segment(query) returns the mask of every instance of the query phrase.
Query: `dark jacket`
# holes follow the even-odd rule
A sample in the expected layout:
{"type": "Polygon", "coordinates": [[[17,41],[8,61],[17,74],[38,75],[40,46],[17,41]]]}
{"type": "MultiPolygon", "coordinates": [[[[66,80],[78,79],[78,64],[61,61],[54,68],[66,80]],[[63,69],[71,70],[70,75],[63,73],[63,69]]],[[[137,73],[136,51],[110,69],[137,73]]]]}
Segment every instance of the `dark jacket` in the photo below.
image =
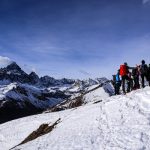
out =
{"type": "Polygon", "coordinates": [[[137,67],[132,67],[126,66],[127,68],[127,72],[128,74],[130,69],[135,69],[137,67]]]}

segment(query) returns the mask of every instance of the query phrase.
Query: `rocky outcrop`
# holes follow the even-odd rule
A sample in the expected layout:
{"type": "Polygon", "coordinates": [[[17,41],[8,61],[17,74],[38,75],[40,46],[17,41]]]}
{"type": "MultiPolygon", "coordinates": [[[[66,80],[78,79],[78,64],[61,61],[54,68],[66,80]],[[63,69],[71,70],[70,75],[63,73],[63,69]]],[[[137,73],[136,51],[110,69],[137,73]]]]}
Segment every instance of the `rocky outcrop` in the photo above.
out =
{"type": "Polygon", "coordinates": [[[50,125],[48,124],[44,124],[40,125],[38,129],[35,131],[34,131],[27,137],[19,144],[12,148],[10,149],[13,149],[20,145],[27,143],[34,140],[39,137],[49,133],[52,132],[57,125],[58,124],[59,124],[61,120],[60,117],[57,121],[50,125]]]}

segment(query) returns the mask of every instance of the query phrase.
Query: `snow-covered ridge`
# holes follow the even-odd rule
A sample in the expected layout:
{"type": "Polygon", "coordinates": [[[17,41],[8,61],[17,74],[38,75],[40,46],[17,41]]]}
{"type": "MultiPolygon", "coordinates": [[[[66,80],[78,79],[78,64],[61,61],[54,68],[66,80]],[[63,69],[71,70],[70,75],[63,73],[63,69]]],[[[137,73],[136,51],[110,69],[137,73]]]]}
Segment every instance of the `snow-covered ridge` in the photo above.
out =
{"type": "Polygon", "coordinates": [[[109,97],[104,97],[102,101],[97,103],[89,103],[75,109],[71,109],[63,111],[51,113],[45,113],[16,120],[0,125],[0,146],[3,150],[7,150],[17,145],[23,141],[29,134],[38,129],[40,125],[45,124],[51,125],[55,122],[60,118],[61,120],[51,132],[39,137],[34,140],[22,145],[16,147],[14,150],[20,149],[23,150],[31,150],[35,149],[50,150],[50,149],[57,150],[73,150],[78,149],[101,150],[137,150],[142,149],[149,150],[150,148],[150,95],[150,88],[146,87],[145,89],[141,89],[130,93],[126,95],[122,95],[109,97]]]}
{"type": "MultiPolygon", "coordinates": [[[[108,96],[113,94],[113,90],[109,82],[106,78],[98,78],[94,80],[92,79],[83,80],[63,79],[56,79],[52,77],[46,76],[40,78],[37,74],[33,72],[29,74],[26,73],[14,62],[4,68],[0,68],[0,123],[13,119],[24,116],[33,114],[38,113],[45,110],[50,109],[55,107],[61,103],[61,104],[67,101],[68,105],[72,100],[75,104],[80,96],[80,104],[90,101],[86,99],[90,96],[86,96],[87,93],[91,93],[91,96],[97,96],[98,98],[104,93],[108,96]],[[94,89],[95,86],[98,86],[99,89],[94,89]]],[[[64,107],[65,109],[74,107],[72,104],[68,107],[64,107]]]]}

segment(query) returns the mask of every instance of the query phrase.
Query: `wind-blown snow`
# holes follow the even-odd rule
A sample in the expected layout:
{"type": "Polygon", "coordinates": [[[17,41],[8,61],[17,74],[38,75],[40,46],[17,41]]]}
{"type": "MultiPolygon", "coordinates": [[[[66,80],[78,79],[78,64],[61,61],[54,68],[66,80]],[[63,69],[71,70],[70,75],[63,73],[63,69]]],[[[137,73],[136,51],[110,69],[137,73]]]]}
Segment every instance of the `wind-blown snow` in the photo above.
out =
{"type": "MultiPolygon", "coordinates": [[[[5,123],[0,125],[0,148],[3,150],[7,150],[13,147],[18,144],[22,141],[32,132],[38,128],[41,124],[46,123],[52,124],[59,118],[61,118],[61,121],[52,132],[38,138],[23,145],[14,148],[15,150],[19,149],[24,150],[35,150],[39,149],[44,150],[105,150],[150,150],[150,88],[146,87],[145,89],[134,91],[126,95],[122,95],[109,97],[103,97],[103,101],[95,104],[91,103],[77,108],[53,113],[46,113],[32,116],[20,119],[5,123]]],[[[89,95],[89,99],[93,99],[91,95],[89,95]]]]}

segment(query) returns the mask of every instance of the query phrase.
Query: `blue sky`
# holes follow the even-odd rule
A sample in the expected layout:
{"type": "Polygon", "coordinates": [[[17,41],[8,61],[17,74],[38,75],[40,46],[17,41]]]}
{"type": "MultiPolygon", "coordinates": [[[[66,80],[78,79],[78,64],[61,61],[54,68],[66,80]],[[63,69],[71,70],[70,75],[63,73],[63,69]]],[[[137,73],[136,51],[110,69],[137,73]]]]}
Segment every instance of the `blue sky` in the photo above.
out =
{"type": "Polygon", "coordinates": [[[150,0],[0,0],[0,56],[7,57],[15,61],[29,70],[34,70],[41,76],[46,75],[46,74],[57,78],[61,78],[65,77],[70,78],[92,78],[105,76],[110,78],[112,74],[114,74],[122,62],[128,62],[128,65],[135,66],[135,64],[139,64],[142,59],[145,59],[147,63],[150,63],[150,0]]]}

